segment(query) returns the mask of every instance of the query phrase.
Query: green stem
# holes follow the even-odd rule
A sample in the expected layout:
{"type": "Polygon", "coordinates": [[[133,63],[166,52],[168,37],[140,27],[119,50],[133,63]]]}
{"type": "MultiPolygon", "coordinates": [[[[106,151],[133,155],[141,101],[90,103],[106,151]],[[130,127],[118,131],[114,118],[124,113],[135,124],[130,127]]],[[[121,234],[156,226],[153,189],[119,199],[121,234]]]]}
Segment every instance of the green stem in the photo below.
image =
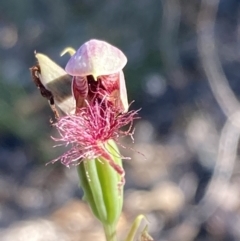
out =
{"type": "Polygon", "coordinates": [[[134,221],[130,230],[127,237],[126,237],[125,241],[133,241],[135,237],[136,232],[140,225],[142,220],[145,219],[146,219],[144,215],[139,215],[134,221]]]}
{"type": "Polygon", "coordinates": [[[106,240],[107,241],[117,241],[116,230],[116,226],[114,225],[106,225],[108,224],[104,225],[104,229],[106,240]]]}

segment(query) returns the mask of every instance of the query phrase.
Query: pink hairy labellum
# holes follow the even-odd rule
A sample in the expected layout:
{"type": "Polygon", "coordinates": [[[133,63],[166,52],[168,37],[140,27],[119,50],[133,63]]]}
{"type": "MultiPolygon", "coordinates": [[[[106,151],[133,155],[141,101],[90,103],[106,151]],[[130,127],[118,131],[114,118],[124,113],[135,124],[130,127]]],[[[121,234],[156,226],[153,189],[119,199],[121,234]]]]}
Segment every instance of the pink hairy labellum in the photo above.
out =
{"type": "MultiPolygon", "coordinates": [[[[118,142],[119,137],[128,135],[132,137],[133,133],[132,126],[133,120],[137,118],[137,111],[130,111],[126,113],[121,113],[116,115],[115,107],[111,105],[106,101],[99,102],[95,100],[93,102],[85,104],[87,105],[81,108],[77,114],[73,115],[68,115],[60,118],[55,125],[60,135],[60,138],[53,138],[55,141],[60,142],[60,145],[72,145],[71,149],[58,158],[52,161],[53,163],[59,160],[63,164],[67,166],[74,165],[78,165],[83,159],[92,159],[103,156],[109,163],[120,175],[124,175],[124,170],[114,162],[111,156],[112,154],[106,150],[105,145],[110,139],[114,140],[118,142]],[[120,127],[130,124],[129,129],[125,132],[120,130],[120,127]]],[[[119,152],[119,157],[123,158],[120,154],[119,152]]]]}
{"type": "Polygon", "coordinates": [[[76,100],[76,104],[77,108],[82,108],[85,104],[85,100],[91,101],[93,92],[95,91],[94,86],[94,82],[101,82],[99,86],[99,94],[101,91],[102,97],[118,107],[119,112],[127,112],[128,108],[128,103],[127,94],[124,75],[122,69],[126,65],[127,59],[125,55],[117,48],[111,45],[106,42],[98,40],[90,40],[82,45],[70,59],[66,66],[65,70],[69,74],[73,76],[72,89],[73,94],[76,100]]]}

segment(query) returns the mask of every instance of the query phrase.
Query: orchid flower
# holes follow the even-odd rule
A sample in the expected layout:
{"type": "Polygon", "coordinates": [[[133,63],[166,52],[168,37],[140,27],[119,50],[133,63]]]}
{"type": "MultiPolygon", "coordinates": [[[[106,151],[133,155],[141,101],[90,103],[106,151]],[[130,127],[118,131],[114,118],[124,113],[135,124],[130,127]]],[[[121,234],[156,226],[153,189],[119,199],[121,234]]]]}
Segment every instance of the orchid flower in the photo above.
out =
{"type": "Polygon", "coordinates": [[[112,241],[116,240],[116,232],[115,227],[121,213],[123,198],[124,175],[125,173],[121,163],[123,158],[118,149],[116,143],[119,143],[119,138],[123,136],[130,136],[133,140],[133,120],[138,118],[137,115],[138,111],[128,111],[128,101],[123,68],[126,64],[127,60],[126,56],[117,48],[103,41],[93,39],[85,43],[76,51],[69,47],[67,51],[72,55],[66,66],[65,70],[58,65],[44,54],[36,53],[36,57],[38,61],[38,68],[34,67],[31,70],[36,82],[42,93],[48,93],[53,99],[57,107],[61,112],[54,125],[59,133],[59,137],[51,138],[59,144],[57,145],[71,146],[69,150],[65,153],[51,162],[52,163],[59,161],[67,167],[73,166],[77,166],[81,186],[84,191],[84,198],[89,204],[94,214],[103,224],[107,240],[112,241]],[[122,131],[121,128],[129,124],[128,131],[122,131]],[[46,91],[41,90],[44,87],[46,91]]]}

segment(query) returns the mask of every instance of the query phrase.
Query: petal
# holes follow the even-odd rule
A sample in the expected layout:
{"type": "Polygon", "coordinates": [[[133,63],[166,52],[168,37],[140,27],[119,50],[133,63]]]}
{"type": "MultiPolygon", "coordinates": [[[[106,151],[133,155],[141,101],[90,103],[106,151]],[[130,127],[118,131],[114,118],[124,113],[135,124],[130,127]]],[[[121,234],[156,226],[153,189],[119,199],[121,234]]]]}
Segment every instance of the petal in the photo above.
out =
{"type": "Polygon", "coordinates": [[[129,105],[128,103],[128,99],[126,87],[124,74],[123,71],[120,71],[119,81],[120,89],[120,98],[124,111],[125,114],[128,110],[129,105]]]}
{"type": "Polygon", "coordinates": [[[75,76],[82,76],[93,75],[96,81],[97,76],[104,75],[108,75],[119,71],[126,65],[127,59],[123,52],[117,48],[104,41],[97,40],[93,39],[83,44],[71,58],[67,64],[65,69],[68,74],[75,76]]]}
{"type": "Polygon", "coordinates": [[[76,104],[77,108],[81,108],[81,107],[85,106],[85,99],[87,98],[88,94],[88,86],[87,79],[86,77],[76,76],[78,77],[73,77],[72,86],[72,92],[74,97],[76,101],[76,104]]]}
{"type": "Polygon", "coordinates": [[[122,70],[119,72],[114,74],[108,75],[104,75],[97,78],[101,81],[101,82],[103,86],[109,94],[109,101],[113,102],[115,106],[125,113],[128,111],[128,100],[126,87],[124,75],[122,70]]]}
{"type": "Polygon", "coordinates": [[[65,75],[67,75],[66,71],[58,65],[47,56],[43,54],[39,53],[36,53],[35,56],[37,59],[39,63],[41,70],[41,76],[43,80],[42,80],[44,85],[50,82],[55,79],[65,75]]]}
{"type": "Polygon", "coordinates": [[[55,104],[66,114],[72,114],[74,113],[76,108],[75,106],[75,102],[71,92],[71,77],[58,65],[44,54],[37,53],[35,56],[37,58],[40,68],[39,79],[40,77],[41,82],[47,90],[51,91],[52,95],[53,95],[55,104]]]}
{"type": "Polygon", "coordinates": [[[98,77],[98,78],[101,82],[106,91],[109,93],[113,92],[115,90],[119,90],[120,86],[119,85],[119,72],[116,73],[108,75],[103,75],[98,77]]]}

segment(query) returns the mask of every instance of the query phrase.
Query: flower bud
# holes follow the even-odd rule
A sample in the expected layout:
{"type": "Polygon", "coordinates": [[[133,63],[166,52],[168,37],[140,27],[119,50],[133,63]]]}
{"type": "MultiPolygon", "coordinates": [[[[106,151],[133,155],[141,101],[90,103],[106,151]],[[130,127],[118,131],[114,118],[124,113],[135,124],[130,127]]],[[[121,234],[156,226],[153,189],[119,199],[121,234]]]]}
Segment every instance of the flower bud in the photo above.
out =
{"type": "MultiPolygon", "coordinates": [[[[80,184],[84,192],[84,200],[87,201],[91,208],[93,213],[101,222],[104,226],[109,225],[116,225],[117,222],[121,213],[123,200],[123,184],[121,183],[122,179],[121,175],[113,169],[108,160],[101,156],[94,159],[88,160],[84,160],[79,164],[78,168],[78,172],[80,180],[80,184]]],[[[115,164],[122,167],[122,162],[117,146],[113,140],[109,140],[105,146],[106,150],[111,157],[115,164]]]]}

